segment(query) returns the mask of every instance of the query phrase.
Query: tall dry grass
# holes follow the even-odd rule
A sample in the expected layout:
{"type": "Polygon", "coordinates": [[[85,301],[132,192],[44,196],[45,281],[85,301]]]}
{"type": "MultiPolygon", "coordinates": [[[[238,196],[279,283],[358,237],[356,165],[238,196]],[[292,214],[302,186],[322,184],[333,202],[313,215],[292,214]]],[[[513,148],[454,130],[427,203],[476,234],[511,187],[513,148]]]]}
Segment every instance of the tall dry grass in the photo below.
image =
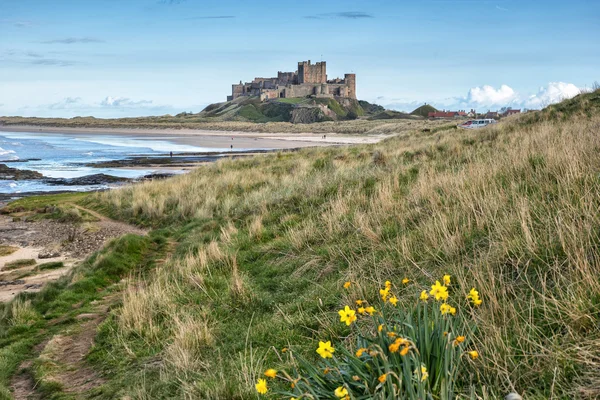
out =
{"type": "MultiPolygon", "coordinates": [[[[200,246],[197,254],[180,257],[189,268],[161,267],[145,288],[135,287],[125,295],[121,324],[123,331],[148,331],[150,337],[165,337],[169,348],[178,343],[178,330],[155,332],[154,321],[162,314],[171,321],[198,322],[201,317],[186,309],[174,307],[175,299],[190,297],[189,291],[201,286],[207,300],[218,301],[213,285],[202,280],[216,270],[225,271],[227,289],[233,295],[222,301],[233,308],[237,298],[247,299],[259,279],[234,258],[248,240],[266,253],[265,263],[276,265],[294,263],[299,268],[277,279],[311,276],[319,286],[326,280],[342,282],[348,279],[365,288],[381,284],[385,279],[408,277],[415,282],[415,292],[425,289],[424,284],[444,272],[452,274],[457,290],[468,291],[474,283],[485,301],[477,314],[478,330],[475,341],[480,352],[478,385],[491,388],[495,394],[518,391],[532,398],[600,398],[600,158],[600,117],[577,114],[566,120],[550,119],[531,125],[518,118],[480,131],[415,132],[375,145],[341,149],[304,150],[295,154],[269,155],[251,160],[223,161],[170,180],[142,184],[97,195],[102,202],[118,206],[122,217],[159,225],[199,219],[221,221],[220,236],[200,246]]],[[[203,367],[182,343],[176,352],[187,352],[173,374],[185,382],[186,370],[203,367]]],[[[301,304],[296,311],[285,311],[286,318],[277,317],[277,324],[305,319],[301,304]]],[[[317,318],[322,333],[335,321],[325,309],[317,318]]],[[[227,377],[238,381],[243,394],[243,375],[227,377]]],[[[206,311],[213,320],[227,317],[206,311]]],[[[247,364],[256,360],[240,353],[247,364]]]]}

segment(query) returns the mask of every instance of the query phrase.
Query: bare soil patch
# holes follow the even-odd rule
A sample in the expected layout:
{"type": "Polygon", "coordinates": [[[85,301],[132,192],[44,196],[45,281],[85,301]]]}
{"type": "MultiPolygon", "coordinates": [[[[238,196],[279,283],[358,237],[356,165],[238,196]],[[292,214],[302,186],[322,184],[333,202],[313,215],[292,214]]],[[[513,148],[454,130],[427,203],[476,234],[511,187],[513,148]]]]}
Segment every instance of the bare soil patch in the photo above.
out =
{"type": "Polygon", "coordinates": [[[46,282],[53,281],[68,273],[79,262],[100,249],[110,240],[128,233],[144,235],[148,232],[127,224],[109,219],[95,212],[76,205],[71,206],[96,217],[97,221],[82,224],[49,220],[41,220],[30,222],[15,220],[12,216],[0,215],[0,246],[10,246],[17,249],[13,253],[0,257],[0,302],[9,301],[19,293],[25,291],[39,291],[46,282]],[[36,265],[7,270],[6,265],[22,259],[36,259],[36,265]],[[40,264],[59,261],[64,263],[65,267],[49,271],[37,271],[36,266],[40,264]]]}

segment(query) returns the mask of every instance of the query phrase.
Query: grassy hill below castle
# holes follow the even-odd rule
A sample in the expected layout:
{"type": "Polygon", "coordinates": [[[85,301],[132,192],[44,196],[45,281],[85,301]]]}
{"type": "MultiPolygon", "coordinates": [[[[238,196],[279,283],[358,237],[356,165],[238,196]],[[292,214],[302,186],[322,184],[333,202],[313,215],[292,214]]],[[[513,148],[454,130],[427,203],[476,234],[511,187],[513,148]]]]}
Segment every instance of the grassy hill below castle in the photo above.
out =
{"type": "MultiPolygon", "coordinates": [[[[459,308],[453,319],[464,325],[465,341],[462,365],[454,381],[457,399],[496,399],[514,391],[529,399],[595,399],[600,397],[600,162],[600,90],[547,107],[544,111],[513,117],[481,130],[443,129],[407,132],[377,144],[338,148],[317,148],[239,160],[224,160],[174,178],[86,196],[81,204],[117,219],[152,229],[147,238],[127,237],[116,241],[59,283],[0,307],[0,399],[9,399],[14,374],[24,374],[37,384],[33,390],[46,398],[145,399],[173,398],[256,399],[255,382],[268,367],[291,372],[301,356],[316,364],[319,341],[331,341],[340,360],[344,344],[355,352],[356,334],[341,321],[337,311],[361,298],[380,308],[379,293],[389,280],[400,310],[407,310],[445,274],[451,277],[449,303],[459,308]],[[106,307],[84,367],[93,372],[87,393],[73,395],[64,384],[68,370],[53,362],[58,346],[80,332],[85,320],[79,316],[100,304],[106,307]],[[476,286],[482,301],[480,307],[470,307],[465,295],[476,286]]],[[[10,206],[22,212],[39,208],[41,200],[24,199],[10,206]]],[[[318,368],[313,372],[336,387],[337,371],[318,368]]],[[[260,398],[273,399],[277,384],[269,380],[269,392],[260,398]]]]}

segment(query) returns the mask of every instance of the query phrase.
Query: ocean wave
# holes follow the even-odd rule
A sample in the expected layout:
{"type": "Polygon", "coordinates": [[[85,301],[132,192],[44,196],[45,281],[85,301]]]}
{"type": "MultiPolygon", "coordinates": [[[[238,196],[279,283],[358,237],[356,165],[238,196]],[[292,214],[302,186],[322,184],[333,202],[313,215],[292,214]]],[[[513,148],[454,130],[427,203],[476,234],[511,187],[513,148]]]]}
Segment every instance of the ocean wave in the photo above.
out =
{"type": "Polygon", "coordinates": [[[10,150],[6,150],[0,147],[0,156],[3,155],[14,154],[15,152],[16,151],[10,150]]]}
{"type": "Polygon", "coordinates": [[[17,156],[12,154],[15,154],[15,151],[11,150],[6,150],[0,147],[0,161],[14,160],[18,160],[20,158],[17,156]]]}

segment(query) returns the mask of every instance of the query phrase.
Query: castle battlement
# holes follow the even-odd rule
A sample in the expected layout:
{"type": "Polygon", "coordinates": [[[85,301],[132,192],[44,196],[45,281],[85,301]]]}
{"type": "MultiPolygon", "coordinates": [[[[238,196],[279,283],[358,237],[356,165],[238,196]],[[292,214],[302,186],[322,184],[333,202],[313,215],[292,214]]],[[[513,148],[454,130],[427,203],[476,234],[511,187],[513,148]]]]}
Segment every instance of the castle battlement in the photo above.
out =
{"type": "Polygon", "coordinates": [[[228,101],[244,96],[258,96],[263,101],[275,98],[287,98],[312,96],[319,97],[339,97],[356,99],[356,74],[345,74],[343,79],[339,78],[328,80],[326,70],[326,62],[324,61],[313,64],[309,60],[298,62],[298,69],[294,72],[286,72],[278,71],[277,77],[266,78],[256,77],[251,82],[232,84],[232,95],[227,97],[228,101]]]}

